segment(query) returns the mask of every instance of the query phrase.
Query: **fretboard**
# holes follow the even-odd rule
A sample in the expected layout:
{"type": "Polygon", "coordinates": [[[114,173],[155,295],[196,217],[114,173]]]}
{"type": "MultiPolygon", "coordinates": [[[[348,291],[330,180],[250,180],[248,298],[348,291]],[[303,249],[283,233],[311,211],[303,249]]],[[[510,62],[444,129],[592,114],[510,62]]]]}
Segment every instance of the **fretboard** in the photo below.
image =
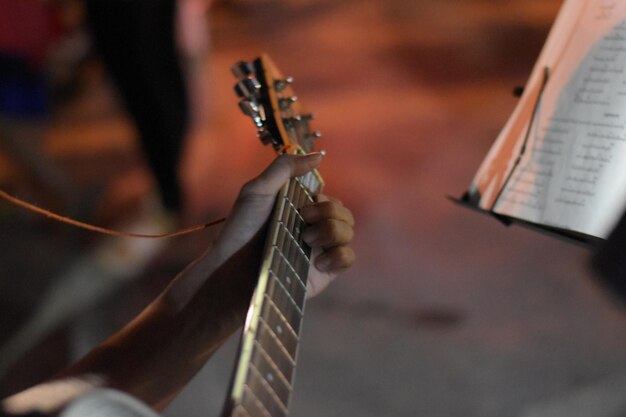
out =
{"type": "Polygon", "coordinates": [[[268,234],[263,262],[261,268],[259,278],[247,316],[241,346],[241,350],[233,384],[231,403],[228,415],[246,417],[286,417],[293,383],[300,333],[304,310],[308,277],[311,260],[311,250],[301,237],[305,223],[298,210],[313,200],[313,195],[320,188],[320,181],[316,173],[311,172],[301,177],[291,179],[281,190],[278,196],[268,234]]]}

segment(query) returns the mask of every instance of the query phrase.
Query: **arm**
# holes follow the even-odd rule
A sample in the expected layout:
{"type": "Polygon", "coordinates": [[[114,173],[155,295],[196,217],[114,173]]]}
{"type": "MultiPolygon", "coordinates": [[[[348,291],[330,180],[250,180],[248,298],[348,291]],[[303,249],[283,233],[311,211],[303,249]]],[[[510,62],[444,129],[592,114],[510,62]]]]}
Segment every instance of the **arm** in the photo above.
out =
{"type": "MultiPolygon", "coordinates": [[[[165,407],[195,374],[212,354],[242,323],[256,281],[263,244],[263,226],[269,217],[277,191],[288,177],[302,174],[318,166],[321,158],[318,153],[305,156],[281,156],[261,175],[244,186],[229,218],[214,246],[179,274],[157,299],[127,326],[97,347],[83,359],[63,372],[51,382],[37,386],[6,399],[3,403],[5,411],[18,415],[35,410],[47,413],[53,413],[79,396],[97,387],[111,387],[127,392],[157,409],[165,407]]],[[[321,197],[319,201],[301,212],[309,224],[304,238],[312,247],[317,255],[311,272],[312,294],[319,292],[342,270],[353,264],[354,255],[348,244],[352,237],[353,220],[349,211],[338,202],[321,197]]]]}

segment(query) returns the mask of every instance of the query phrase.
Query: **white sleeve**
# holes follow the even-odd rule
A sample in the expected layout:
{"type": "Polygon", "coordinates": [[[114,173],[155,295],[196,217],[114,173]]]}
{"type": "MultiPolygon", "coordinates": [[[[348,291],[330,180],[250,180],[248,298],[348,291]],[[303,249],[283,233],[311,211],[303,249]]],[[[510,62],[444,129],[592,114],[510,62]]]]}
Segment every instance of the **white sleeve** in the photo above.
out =
{"type": "Polygon", "coordinates": [[[60,415],[60,417],[160,417],[154,411],[145,404],[134,398],[122,392],[111,389],[98,389],[80,397],[65,408],[60,415]]]}

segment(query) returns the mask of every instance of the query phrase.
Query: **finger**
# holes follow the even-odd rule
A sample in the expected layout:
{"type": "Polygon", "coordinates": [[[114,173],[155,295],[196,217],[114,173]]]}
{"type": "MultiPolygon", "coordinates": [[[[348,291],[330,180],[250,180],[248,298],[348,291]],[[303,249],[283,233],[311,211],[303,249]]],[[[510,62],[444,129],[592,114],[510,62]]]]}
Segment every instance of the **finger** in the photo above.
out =
{"type": "MultiPolygon", "coordinates": [[[[327,200],[325,201],[319,201],[302,208],[300,211],[301,215],[305,221],[310,224],[316,223],[324,219],[335,219],[346,223],[353,227],[355,223],[354,218],[350,210],[345,207],[337,200],[327,200]]],[[[323,196],[327,199],[329,197],[323,196]]]]}
{"type": "Polygon", "coordinates": [[[319,270],[328,273],[338,273],[350,267],[355,262],[356,258],[355,254],[351,247],[347,246],[336,246],[321,253],[314,261],[315,267],[319,270]]]}
{"type": "Polygon", "coordinates": [[[316,196],[316,200],[317,202],[328,201],[335,201],[341,204],[341,202],[325,194],[319,194],[316,196]]]}
{"type": "Polygon", "coordinates": [[[331,219],[326,219],[308,226],[302,233],[302,238],[309,246],[314,247],[330,248],[335,246],[348,244],[352,240],[354,233],[353,228],[347,223],[339,220],[331,219]]]}
{"type": "Polygon", "coordinates": [[[270,166],[257,177],[248,183],[244,187],[241,194],[246,195],[250,194],[259,195],[269,195],[274,196],[285,182],[291,177],[303,175],[313,169],[318,167],[324,154],[321,151],[304,155],[298,155],[284,154],[274,160],[270,166]]]}
{"type": "Polygon", "coordinates": [[[287,181],[290,176],[301,175],[318,166],[322,157],[322,153],[303,155],[284,155],[276,158],[268,168],[256,178],[244,185],[215,246],[225,258],[233,254],[256,234],[269,217],[275,200],[276,195],[282,185],[287,181]]]}

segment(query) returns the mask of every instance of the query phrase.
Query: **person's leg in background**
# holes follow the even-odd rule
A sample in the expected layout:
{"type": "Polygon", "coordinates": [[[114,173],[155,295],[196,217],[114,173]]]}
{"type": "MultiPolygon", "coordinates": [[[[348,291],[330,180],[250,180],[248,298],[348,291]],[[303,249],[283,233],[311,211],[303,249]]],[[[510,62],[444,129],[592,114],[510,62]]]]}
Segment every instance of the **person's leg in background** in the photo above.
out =
{"type": "Polygon", "coordinates": [[[115,84],[138,130],[143,151],[149,166],[157,182],[163,203],[168,210],[177,213],[182,209],[181,190],[178,175],[178,165],[182,150],[189,120],[189,101],[176,43],[175,27],[177,6],[175,0],[86,0],[88,24],[92,30],[94,44],[115,84]]]}

